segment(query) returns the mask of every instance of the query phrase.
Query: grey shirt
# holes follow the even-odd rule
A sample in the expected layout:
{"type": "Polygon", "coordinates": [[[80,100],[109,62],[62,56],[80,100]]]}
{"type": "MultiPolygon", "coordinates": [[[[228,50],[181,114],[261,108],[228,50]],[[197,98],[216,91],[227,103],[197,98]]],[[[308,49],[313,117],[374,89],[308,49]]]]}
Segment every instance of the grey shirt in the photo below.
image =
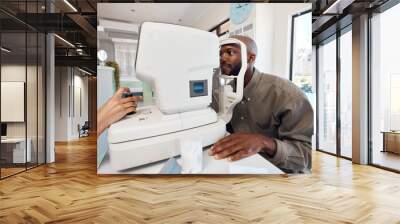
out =
{"type": "Polygon", "coordinates": [[[269,157],[266,153],[260,152],[262,156],[284,171],[290,173],[308,173],[311,169],[311,144],[313,132],[313,109],[304,93],[293,83],[285,79],[276,76],[260,73],[256,68],[252,78],[244,90],[242,101],[235,106],[230,124],[234,132],[258,133],[275,139],[277,147],[276,153],[273,157],[269,157]]]}

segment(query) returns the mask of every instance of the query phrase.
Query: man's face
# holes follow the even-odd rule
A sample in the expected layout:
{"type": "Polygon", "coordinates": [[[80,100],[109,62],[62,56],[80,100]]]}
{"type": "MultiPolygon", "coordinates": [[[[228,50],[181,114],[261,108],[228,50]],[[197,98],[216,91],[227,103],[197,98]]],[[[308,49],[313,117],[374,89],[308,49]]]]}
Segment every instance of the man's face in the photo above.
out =
{"type": "Polygon", "coordinates": [[[241,52],[240,47],[236,44],[227,44],[222,46],[221,45],[220,54],[220,67],[223,74],[236,76],[238,75],[241,68],[241,52]]]}

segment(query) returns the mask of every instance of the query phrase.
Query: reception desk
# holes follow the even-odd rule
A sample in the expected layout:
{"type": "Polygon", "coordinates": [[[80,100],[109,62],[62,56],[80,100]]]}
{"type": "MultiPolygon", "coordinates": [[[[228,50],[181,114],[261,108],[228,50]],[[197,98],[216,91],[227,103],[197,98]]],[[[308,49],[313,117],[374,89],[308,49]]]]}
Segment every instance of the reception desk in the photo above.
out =
{"type": "Polygon", "coordinates": [[[383,152],[390,152],[398,154],[400,154],[400,131],[395,131],[397,132],[391,131],[387,132],[382,132],[383,134],[383,152]]]}

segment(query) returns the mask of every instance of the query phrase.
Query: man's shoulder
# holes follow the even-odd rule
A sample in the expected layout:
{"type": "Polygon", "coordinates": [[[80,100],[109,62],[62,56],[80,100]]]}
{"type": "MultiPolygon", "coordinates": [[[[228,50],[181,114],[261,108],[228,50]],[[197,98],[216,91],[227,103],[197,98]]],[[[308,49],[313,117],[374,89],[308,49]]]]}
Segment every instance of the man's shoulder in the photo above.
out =
{"type": "Polygon", "coordinates": [[[300,96],[298,97],[303,97],[304,95],[303,91],[296,85],[292,82],[291,81],[281,77],[267,73],[259,72],[258,73],[260,76],[260,88],[265,88],[267,85],[269,89],[274,91],[275,92],[279,95],[281,95],[289,97],[295,97],[300,96]]]}

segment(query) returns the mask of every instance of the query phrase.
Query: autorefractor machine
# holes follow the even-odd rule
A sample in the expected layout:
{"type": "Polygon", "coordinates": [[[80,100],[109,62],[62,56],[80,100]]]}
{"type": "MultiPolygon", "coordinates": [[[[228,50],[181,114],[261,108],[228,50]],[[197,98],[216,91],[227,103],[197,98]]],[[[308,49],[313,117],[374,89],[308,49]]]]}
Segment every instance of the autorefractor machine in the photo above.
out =
{"type": "Polygon", "coordinates": [[[182,139],[201,141],[203,147],[210,146],[226,135],[226,125],[231,119],[234,106],[242,100],[244,74],[247,67],[246,46],[240,41],[230,38],[220,41],[217,36],[213,33],[193,28],[170,24],[147,22],[141,24],[139,36],[135,69],[138,79],[151,85],[155,99],[154,105],[143,107],[139,107],[134,115],[130,115],[112,125],[109,129],[108,136],[110,162],[114,170],[122,170],[139,166],[170,158],[180,154],[179,143],[182,139]],[[219,47],[226,44],[238,44],[241,48],[242,65],[238,76],[228,76],[220,73],[219,64],[219,47]],[[213,93],[218,103],[218,108],[215,110],[211,108],[213,93]],[[213,75],[217,75],[216,84],[217,88],[213,88],[213,75]]]}

